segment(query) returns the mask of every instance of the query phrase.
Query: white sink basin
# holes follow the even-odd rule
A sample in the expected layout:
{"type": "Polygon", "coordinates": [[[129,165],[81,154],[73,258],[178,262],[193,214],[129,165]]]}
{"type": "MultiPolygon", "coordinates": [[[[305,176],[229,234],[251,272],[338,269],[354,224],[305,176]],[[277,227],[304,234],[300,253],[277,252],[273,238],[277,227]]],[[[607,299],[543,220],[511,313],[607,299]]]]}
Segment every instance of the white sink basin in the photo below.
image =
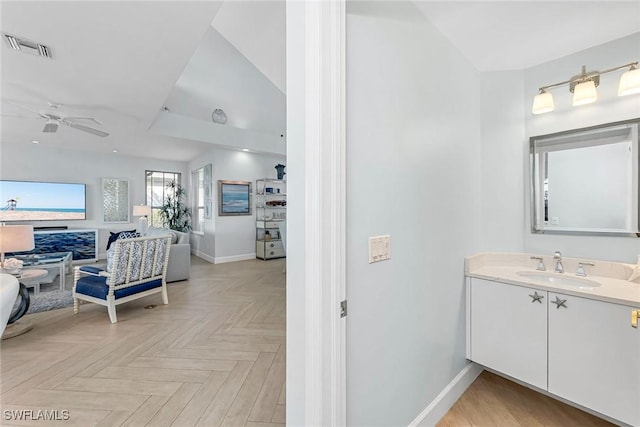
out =
{"type": "Polygon", "coordinates": [[[571,286],[582,288],[592,288],[601,286],[601,284],[592,280],[582,278],[563,275],[556,273],[548,273],[536,271],[521,271],[517,273],[519,276],[534,280],[552,284],[571,286]]]}

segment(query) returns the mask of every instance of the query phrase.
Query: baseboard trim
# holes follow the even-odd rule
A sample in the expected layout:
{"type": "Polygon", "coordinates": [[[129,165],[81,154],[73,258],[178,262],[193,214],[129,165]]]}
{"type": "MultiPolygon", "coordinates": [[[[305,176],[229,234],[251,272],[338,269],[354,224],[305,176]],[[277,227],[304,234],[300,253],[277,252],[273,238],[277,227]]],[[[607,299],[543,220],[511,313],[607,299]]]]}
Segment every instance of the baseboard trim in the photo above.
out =
{"type": "Polygon", "coordinates": [[[223,257],[216,257],[214,261],[215,264],[219,264],[224,263],[240,261],[253,259],[257,258],[255,253],[251,253],[249,254],[245,254],[223,257]]]}
{"type": "Polygon", "coordinates": [[[191,253],[196,256],[211,263],[215,263],[215,258],[211,256],[200,251],[194,250],[192,250],[191,253]]]}
{"type": "Polygon", "coordinates": [[[471,362],[463,368],[460,372],[417,417],[409,424],[409,427],[428,427],[435,426],[453,405],[480,374],[483,370],[483,367],[475,363],[471,362]]]}

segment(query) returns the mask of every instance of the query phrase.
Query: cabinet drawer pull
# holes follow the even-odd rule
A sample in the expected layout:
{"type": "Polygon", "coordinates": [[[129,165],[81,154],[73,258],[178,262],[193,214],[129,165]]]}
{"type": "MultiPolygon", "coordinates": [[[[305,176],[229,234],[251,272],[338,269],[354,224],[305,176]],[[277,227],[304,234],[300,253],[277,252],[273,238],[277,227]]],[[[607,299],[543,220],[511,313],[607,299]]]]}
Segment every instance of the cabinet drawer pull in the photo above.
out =
{"type": "Polygon", "coordinates": [[[640,310],[632,310],[631,315],[631,326],[634,328],[638,328],[638,320],[640,316],[640,310]]]}
{"type": "Polygon", "coordinates": [[[567,308],[567,305],[565,304],[567,300],[566,299],[562,300],[558,297],[556,295],[556,299],[555,301],[551,301],[551,303],[556,304],[558,310],[561,307],[567,308]]]}
{"type": "Polygon", "coordinates": [[[542,295],[538,295],[535,291],[533,295],[529,295],[532,299],[531,303],[538,302],[541,304],[542,304],[542,299],[545,297],[542,295]]]}

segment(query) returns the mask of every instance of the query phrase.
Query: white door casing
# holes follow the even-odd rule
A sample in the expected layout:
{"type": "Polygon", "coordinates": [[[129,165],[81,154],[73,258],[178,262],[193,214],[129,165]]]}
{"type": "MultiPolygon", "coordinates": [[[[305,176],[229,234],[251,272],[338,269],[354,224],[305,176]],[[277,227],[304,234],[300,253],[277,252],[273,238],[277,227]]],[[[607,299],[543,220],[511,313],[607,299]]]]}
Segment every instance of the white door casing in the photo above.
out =
{"type": "Polygon", "coordinates": [[[340,317],[340,302],[345,299],[345,92],[345,25],[346,0],[308,1],[287,3],[287,103],[288,107],[287,128],[287,158],[289,165],[288,208],[289,222],[288,261],[287,322],[287,424],[311,426],[346,426],[345,381],[345,319],[340,317]],[[304,394],[304,415],[288,404],[300,393],[304,394]],[[304,334],[304,361],[299,364],[301,347],[295,339],[304,334]],[[293,236],[303,223],[304,237],[299,240],[293,236]],[[301,321],[304,317],[303,334],[292,322],[301,321]],[[305,182],[300,187],[291,181],[295,176],[305,182]],[[303,310],[297,310],[291,304],[304,304],[303,310]],[[305,292],[290,289],[301,284],[305,292]],[[289,55],[303,52],[304,58],[289,55]],[[304,375],[303,381],[297,380],[296,375],[304,375]],[[291,111],[301,107],[305,112],[291,111]],[[288,365],[291,359],[295,359],[293,366],[288,365]],[[290,75],[294,71],[301,75],[290,75]]]}

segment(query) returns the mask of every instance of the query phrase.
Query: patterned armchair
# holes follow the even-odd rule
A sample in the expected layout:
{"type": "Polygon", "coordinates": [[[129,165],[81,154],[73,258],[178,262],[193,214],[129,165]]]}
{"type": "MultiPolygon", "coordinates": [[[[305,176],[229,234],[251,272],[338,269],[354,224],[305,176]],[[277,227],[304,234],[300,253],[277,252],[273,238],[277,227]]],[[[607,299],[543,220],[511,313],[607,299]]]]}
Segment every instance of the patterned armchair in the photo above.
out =
{"type": "Polygon", "coordinates": [[[166,275],[171,242],[171,236],[150,236],[119,239],[115,241],[109,259],[106,271],[96,267],[86,266],[75,266],[75,272],[73,292],[74,304],[74,313],[79,313],[79,300],[91,302],[107,307],[111,323],[117,323],[116,306],[120,304],[152,294],[161,293],[163,303],[168,305],[168,299],[166,285],[166,275]]]}

